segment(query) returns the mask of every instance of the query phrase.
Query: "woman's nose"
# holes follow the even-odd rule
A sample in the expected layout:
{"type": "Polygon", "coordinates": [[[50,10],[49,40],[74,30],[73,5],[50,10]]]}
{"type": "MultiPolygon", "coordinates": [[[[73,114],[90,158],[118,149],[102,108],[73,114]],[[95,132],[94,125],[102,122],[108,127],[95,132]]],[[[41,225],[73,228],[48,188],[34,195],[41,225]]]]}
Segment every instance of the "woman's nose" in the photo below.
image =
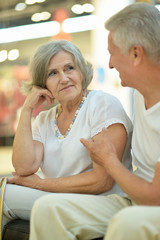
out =
{"type": "Polygon", "coordinates": [[[60,82],[63,83],[68,82],[69,79],[67,75],[63,72],[62,72],[60,76],[60,82]]]}

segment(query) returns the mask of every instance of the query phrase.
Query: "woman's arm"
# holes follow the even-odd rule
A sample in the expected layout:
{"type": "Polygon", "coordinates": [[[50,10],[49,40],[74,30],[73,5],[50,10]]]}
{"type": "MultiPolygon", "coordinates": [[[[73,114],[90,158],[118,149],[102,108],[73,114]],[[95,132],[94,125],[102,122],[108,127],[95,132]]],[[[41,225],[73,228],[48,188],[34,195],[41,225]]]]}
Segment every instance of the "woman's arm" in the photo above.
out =
{"type": "MultiPolygon", "coordinates": [[[[88,172],[83,173],[71,176],[58,178],[42,179],[35,175],[34,175],[27,177],[22,177],[16,176],[11,179],[8,180],[9,183],[14,183],[34,188],[50,192],[63,192],[78,193],[95,194],[99,194],[103,192],[105,192],[111,189],[114,183],[114,182],[111,176],[106,172],[104,167],[100,166],[99,164],[93,163],[93,170],[88,172]]],[[[125,129],[123,125],[121,124],[115,124],[108,127],[108,130],[110,137],[119,157],[119,159],[122,159],[123,153],[126,145],[127,139],[127,134],[125,129]]],[[[98,135],[94,137],[97,139],[98,135]]]]}
{"type": "Polygon", "coordinates": [[[37,87],[33,87],[31,91],[27,97],[22,108],[20,119],[18,125],[15,136],[13,145],[13,149],[12,162],[15,169],[18,175],[29,175],[35,173],[38,169],[42,160],[43,154],[43,144],[37,141],[34,141],[32,137],[31,119],[32,115],[32,111],[42,104],[47,98],[48,103],[51,103],[52,99],[53,99],[51,94],[48,90],[37,87]]]}
{"type": "Polygon", "coordinates": [[[70,193],[78,193],[95,194],[99,194],[103,192],[105,192],[111,189],[113,185],[113,181],[111,177],[107,175],[105,171],[102,167],[97,165],[99,167],[95,167],[95,170],[71,176],[64,177],[58,178],[51,178],[43,179],[39,177],[39,176],[35,174],[28,176],[20,176],[14,173],[12,178],[8,178],[8,183],[16,184],[25,186],[37,189],[49,192],[70,193]]]}

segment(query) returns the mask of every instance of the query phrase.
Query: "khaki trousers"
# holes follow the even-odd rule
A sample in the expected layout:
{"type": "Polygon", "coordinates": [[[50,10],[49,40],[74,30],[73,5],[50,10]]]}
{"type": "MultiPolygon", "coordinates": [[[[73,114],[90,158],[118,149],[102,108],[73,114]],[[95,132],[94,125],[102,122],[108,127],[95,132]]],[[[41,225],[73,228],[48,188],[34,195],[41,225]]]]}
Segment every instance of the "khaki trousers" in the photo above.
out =
{"type": "Polygon", "coordinates": [[[121,197],[117,195],[103,196],[98,196],[78,194],[49,194],[38,199],[35,203],[32,209],[31,216],[31,229],[30,240],[77,240],[87,240],[96,238],[104,236],[108,225],[111,218],[118,212],[122,209],[132,205],[132,203],[129,199],[121,197]]]}
{"type": "Polygon", "coordinates": [[[148,207],[135,205],[130,199],[116,195],[104,196],[98,196],[78,194],[54,194],[54,196],[50,194],[43,197],[36,201],[33,207],[31,215],[31,231],[30,240],[83,240],[93,239],[99,237],[103,237],[106,232],[105,240],[160,240],[160,207],[148,207]]]}
{"type": "Polygon", "coordinates": [[[104,240],[160,240],[160,207],[132,206],[133,207],[128,207],[122,210],[112,218],[109,225],[106,236],[105,236],[104,240]]]}

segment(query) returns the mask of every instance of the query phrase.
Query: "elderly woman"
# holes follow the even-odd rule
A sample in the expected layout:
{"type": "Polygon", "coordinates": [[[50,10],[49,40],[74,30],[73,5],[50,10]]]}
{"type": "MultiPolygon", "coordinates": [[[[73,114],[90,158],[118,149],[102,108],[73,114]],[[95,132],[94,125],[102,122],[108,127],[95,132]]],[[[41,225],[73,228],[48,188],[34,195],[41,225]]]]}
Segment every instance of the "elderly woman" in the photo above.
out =
{"type": "Polygon", "coordinates": [[[18,218],[29,219],[32,206],[34,201],[45,194],[70,193],[101,194],[106,195],[112,193],[122,193],[120,188],[100,165],[93,163],[87,151],[80,141],[81,138],[90,138],[98,134],[104,128],[108,128],[108,132],[117,152],[119,158],[127,168],[131,168],[130,144],[132,129],[132,125],[121,104],[115,97],[101,91],[88,91],[87,88],[92,79],[93,72],[91,64],[85,61],[79,49],[73,43],[63,40],[53,41],[41,46],[35,54],[31,62],[30,66],[32,81],[25,89],[28,93],[22,109],[20,118],[13,145],[13,164],[15,171],[12,178],[8,179],[8,183],[5,191],[3,221],[3,225],[12,219],[18,218]],[[32,111],[37,108],[45,101],[51,106],[55,100],[60,103],[56,106],[51,107],[46,111],[42,111],[37,117],[32,125],[32,111]],[[40,167],[45,177],[41,179],[36,173],[40,167]]]}

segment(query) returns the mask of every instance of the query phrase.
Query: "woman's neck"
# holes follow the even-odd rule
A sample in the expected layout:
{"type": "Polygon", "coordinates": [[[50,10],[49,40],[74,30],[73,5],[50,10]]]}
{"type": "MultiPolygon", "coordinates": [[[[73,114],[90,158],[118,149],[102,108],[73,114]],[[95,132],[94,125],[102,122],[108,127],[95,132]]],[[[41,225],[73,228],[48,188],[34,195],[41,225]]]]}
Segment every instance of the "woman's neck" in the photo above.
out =
{"type": "Polygon", "coordinates": [[[81,102],[81,101],[83,97],[83,92],[85,91],[83,91],[78,95],[80,96],[78,96],[74,99],[67,102],[61,104],[62,110],[63,108],[63,113],[70,114],[70,113],[75,111],[78,107],[81,102]]]}
{"type": "Polygon", "coordinates": [[[64,117],[65,115],[65,117],[74,115],[74,114],[83,100],[83,97],[86,96],[87,96],[88,92],[86,89],[84,92],[84,90],[73,100],[69,101],[66,103],[59,103],[61,104],[57,106],[56,117],[58,119],[60,115],[64,117]]]}
{"type": "MultiPolygon", "coordinates": [[[[75,99],[78,101],[74,102],[74,104],[70,105],[72,107],[67,108],[63,108],[62,105],[58,105],[56,111],[56,120],[58,128],[62,135],[67,135],[70,131],[78,114],[86,98],[86,95],[85,97],[83,93],[79,98],[75,99]]],[[[57,133],[55,134],[58,134],[58,132],[56,129],[57,133]]],[[[61,135],[60,137],[62,137],[61,135]]],[[[57,130],[57,127],[56,128],[57,130]]]]}

